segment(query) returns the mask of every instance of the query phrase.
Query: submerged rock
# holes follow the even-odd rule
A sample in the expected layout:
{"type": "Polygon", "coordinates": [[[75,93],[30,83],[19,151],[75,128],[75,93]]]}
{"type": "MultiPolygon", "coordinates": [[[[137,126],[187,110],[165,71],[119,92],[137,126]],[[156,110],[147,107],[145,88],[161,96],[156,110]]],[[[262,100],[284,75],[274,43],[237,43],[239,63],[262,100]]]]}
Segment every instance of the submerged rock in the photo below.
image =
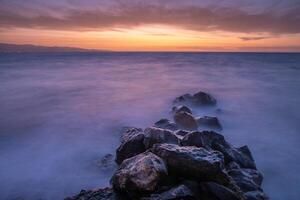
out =
{"type": "Polygon", "coordinates": [[[139,196],[151,192],[155,191],[159,184],[162,180],[168,173],[166,166],[163,160],[154,154],[150,152],[145,152],[128,159],[124,160],[117,171],[116,171],[111,180],[114,189],[117,191],[123,192],[130,196],[139,196]]]}
{"type": "Polygon", "coordinates": [[[235,169],[228,171],[228,175],[232,177],[233,179],[243,192],[254,191],[261,190],[260,186],[261,186],[263,178],[262,174],[258,171],[253,169],[245,169],[241,168],[239,169],[235,169]]]}
{"type": "Polygon", "coordinates": [[[169,190],[159,194],[153,194],[149,197],[140,199],[143,200],[194,200],[195,198],[195,196],[191,190],[186,186],[182,184],[182,185],[177,186],[172,188],[169,190]]]}
{"type": "Polygon", "coordinates": [[[104,170],[112,168],[114,165],[113,158],[115,157],[111,154],[106,154],[106,155],[102,157],[100,161],[98,163],[99,167],[104,170]]]}
{"type": "Polygon", "coordinates": [[[191,147],[184,147],[172,144],[155,144],[151,150],[155,154],[163,159],[167,165],[170,172],[177,176],[179,176],[199,181],[214,181],[222,183],[228,183],[228,179],[227,175],[223,172],[224,166],[224,162],[223,157],[221,153],[216,151],[209,151],[203,148],[191,147]]]}
{"type": "Polygon", "coordinates": [[[169,121],[171,120],[166,119],[162,119],[158,121],[154,124],[154,127],[165,129],[167,129],[173,131],[177,130],[179,129],[176,123],[169,121]]]}
{"type": "Polygon", "coordinates": [[[68,197],[64,199],[66,200],[121,200],[121,198],[114,192],[112,188],[102,188],[104,189],[86,190],[81,190],[81,192],[77,195],[73,197],[68,197]]]}
{"type": "Polygon", "coordinates": [[[184,146],[190,146],[203,147],[207,149],[211,149],[219,151],[224,154],[225,162],[229,163],[233,161],[237,163],[242,167],[245,168],[249,168],[256,169],[256,166],[250,151],[247,146],[245,146],[241,148],[236,148],[232,147],[229,143],[226,142],[224,136],[213,131],[204,131],[200,132],[196,131],[192,132],[187,135],[181,140],[181,144],[184,146]]]}
{"type": "Polygon", "coordinates": [[[218,184],[214,182],[206,182],[208,183],[203,183],[203,185],[206,189],[206,191],[207,191],[217,198],[219,200],[244,200],[243,197],[239,196],[240,195],[236,193],[230,189],[222,185],[218,184]]]}
{"type": "Polygon", "coordinates": [[[146,149],[151,148],[153,144],[160,143],[164,143],[179,144],[180,141],[179,140],[177,136],[172,132],[168,130],[152,127],[145,129],[144,134],[144,144],[146,148],[146,149]]]}
{"type": "Polygon", "coordinates": [[[182,106],[175,106],[172,108],[172,112],[174,113],[181,112],[186,112],[190,114],[192,114],[192,113],[191,109],[186,106],[182,105],[184,106],[180,105],[182,106]]]}
{"type": "Polygon", "coordinates": [[[197,118],[197,122],[199,127],[202,128],[209,128],[218,130],[222,130],[222,127],[217,117],[213,117],[205,116],[203,117],[197,118]]]}
{"type": "Polygon", "coordinates": [[[122,142],[121,145],[117,148],[116,153],[116,162],[117,164],[121,164],[123,160],[134,156],[145,151],[146,149],[144,143],[143,144],[144,138],[144,134],[141,129],[131,129],[127,131],[126,131],[124,135],[121,139],[122,142]]]}
{"type": "Polygon", "coordinates": [[[260,191],[249,191],[251,192],[247,192],[245,193],[246,199],[247,200],[269,200],[269,197],[264,193],[260,191]]]}
{"type": "Polygon", "coordinates": [[[178,112],[174,114],[174,120],[175,122],[179,127],[180,128],[187,130],[197,130],[198,127],[196,119],[190,114],[186,112],[178,112]]]}
{"type": "Polygon", "coordinates": [[[214,98],[210,95],[204,92],[201,91],[193,95],[187,94],[185,94],[176,98],[174,101],[175,104],[190,104],[200,106],[212,106],[216,104],[217,102],[215,98],[214,98]]]}

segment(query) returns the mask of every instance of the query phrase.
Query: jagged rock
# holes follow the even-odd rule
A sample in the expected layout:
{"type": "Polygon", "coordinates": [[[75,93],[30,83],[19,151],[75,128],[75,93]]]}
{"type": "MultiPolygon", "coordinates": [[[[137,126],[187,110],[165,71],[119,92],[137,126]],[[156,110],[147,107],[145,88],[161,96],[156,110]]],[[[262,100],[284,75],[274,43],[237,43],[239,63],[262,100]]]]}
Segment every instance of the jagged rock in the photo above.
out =
{"type": "Polygon", "coordinates": [[[182,130],[181,129],[174,132],[174,134],[176,134],[178,136],[184,137],[186,135],[190,133],[190,131],[182,130]]]}
{"type": "Polygon", "coordinates": [[[128,159],[124,160],[117,171],[116,171],[111,180],[113,187],[116,191],[123,192],[132,197],[137,196],[144,195],[148,193],[154,192],[157,187],[162,180],[168,173],[166,166],[163,160],[154,154],[150,152],[145,152],[128,159]]]}
{"type": "Polygon", "coordinates": [[[243,197],[241,197],[230,189],[226,187],[216,183],[212,182],[207,182],[202,184],[202,186],[204,186],[206,191],[208,192],[219,200],[243,200],[243,197]]]}
{"type": "Polygon", "coordinates": [[[145,198],[140,199],[142,200],[193,200],[195,199],[195,195],[193,193],[187,186],[183,185],[179,185],[179,186],[174,187],[169,190],[164,192],[160,194],[153,194],[149,197],[145,198]]]}
{"type": "Polygon", "coordinates": [[[228,175],[231,176],[236,183],[241,189],[244,192],[261,190],[260,186],[261,186],[263,180],[263,176],[262,175],[259,171],[252,169],[245,169],[241,168],[239,169],[235,169],[228,171],[228,175]]]}
{"type": "Polygon", "coordinates": [[[116,153],[116,162],[117,164],[121,164],[123,160],[134,156],[145,151],[146,149],[144,143],[143,144],[144,138],[144,134],[141,129],[129,129],[129,130],[125,132],[125,133],[121,139],[122,142],[120,146],[117,148],[116,153]]]}
{"type": "Polygon", "coordinates": [[[245,193],[246,199],[247,200],[269,200],[269,197],[264,193],[260,191],[249,191],[251,192],[247,192],[245,193]]]}
{"type": "Polygon", "coordinates": [[[174,120],[175,122],[179,127],[180,128],[187,130],[197,130],[197,126],[198,128],[197,122],[194,117],[190,114],[186,112],[178,112],[174,114],[174,120]]]}
{"type": "Polygon", "coordinates": [[[201,106],[211,106],[216,104],[217,100],[210,95],[204,92],[201,92],[201,91],[197,93],[193,95],[193,96],[189,94],[185,94],[176,98],[174,101],[175,104],[189,104],[201,106]]]}
{"type": "Polygon", "coordinates": [[[181,141],[182,146],[192,146],[203,147],[207,149],[211,149],[219,151],[223,153],[225,160],[225,164],[229,163],[233,161],[237,163],[242,167],[245,168],[249,168],[256,169],[256,166],[250,151],[247,146],[245,146],[241,148],[236,148],[232,147],[229,143],[226,142],[224,136],[213,131],[201,131],[203,132],[194,131],[185,136],[181,141]]]}
{"type": "Polygon", "coordinates": [[[121,198],[114,192],[112,188],[102,188],[100,189],[91,190],[85,191],[87,190],[81,190],[81,192],[77,195],[73,197],[68,197],[64,199],[67,200],[121,200],[121,198]]]}
{"type": "Polygon", "coordinates": [[[172,108],[172,112],[174,113],[181,112],[186,112],[190,114],[192,114],[192,113],[191,109],[186,106],[182,105],[184,106],[181,105],[179,106],[175,106],[172,108]]]}
{"type": "Polygon", "coordinates": [[[146,148],[146,149],[151,148],[153,144],[160,143],[164,143],[179,144],[180,141],[179,140],[177,136],[172,132],[168,130],[152,127],[145,129],[144,134],[144,144],[146,148]]]}
{"type": "Polygon", "coordinates": [[[223,156],[220,152],[214,151],[209,151],[203,148],[191,147],[184,147],[172,144],[156,144],[152,147],[151,151],[155,154],[163,159],[167,165],[170,172],[177,176],[181,176],[186,178],[195,180],[200,181],[215,181],[221,183],[228,183],[228,176],[223,172],[224,167],[224,163],[223,156]]]}
{"type": "Polygon", "coordinates": [[[154,124],[154,127],[165,129],[167,129],[173,131],[178,130],[178,127],[176,123],[169,121],[171,120],[166,119],[162,119],[158,121],[154,124]]]}
{"type": "Polygon", "coordinates": [[[143,132],[143,129],[139,128],[132,127],[129,127],[125,128],[125,129],[121,135],[120,140],[121,140],[121,144],[122,143],[129,140],[133,137],[143,132]]]}
{"type": "Polygon", "coordinates": [[[196,119],[199,127],[202,128],[209,128],[218,130],[222,130],[222,127],[217,117],[213,117],[205,116],[203,117],[201,117],[196,119]]]}

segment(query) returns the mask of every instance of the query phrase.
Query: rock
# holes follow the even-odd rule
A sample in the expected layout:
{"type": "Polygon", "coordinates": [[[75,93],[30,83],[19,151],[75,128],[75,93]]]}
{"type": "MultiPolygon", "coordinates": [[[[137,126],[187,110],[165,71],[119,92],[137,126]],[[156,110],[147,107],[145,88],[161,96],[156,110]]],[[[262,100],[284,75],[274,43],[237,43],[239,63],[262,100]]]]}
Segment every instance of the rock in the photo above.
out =
{"type": "Polygon", "coordinates": [[[244,198],[242,197],[241,197],[230,189],[226,187],[216,183],[212,182],[207,182],[202,184],[204,185],[202,186],[206,187],[206,191],[208,191],[209,192],[219,200],[241,200],[244,198]]]}
{"type": "Polygon", "coordinates": [[[238,148],[238,149],[233,147],[228,143],[225,140],[224,136],[213,131],[201,131],[203,132],[194,131],[185,136],[181,141],[181,145],[186,146],[190,146],[203,147],[207,149],[211,149],[219,151],[224,154],[225,162],[226,164],[231,162],[233,161],[239,164],[241,167],[246,168],[256,169],[256,166],[249,149],[246,147],[238,148]]]}
{"type": "Polygon", "coordinates": [[[123,160],[134,156],[145,151],[146,149],[143,142],[144,140],[144,133],[140,130],[142,129],[130,129],[132,130],[128,130],[121,139],[122,141],[121,145],[117,148],[116,153],[116,162],[117,164],[121,164],[123,160]]]}
{"type": "Polygon", "coordinates": [[[160,194],[153,194],[149,197],[145,198],[140,199],[142,200],[193,200],[195,199],[195,195],[193,193],[187,186],[183,185],[179,185],[179,186],[174,187],[169,190],[164,192],[160,194]]]}
{"type": "Polygon", "coordinates": [[[169,121],[171,120],[166,119],[162,119],[158,121],[154,124],[154,127],[165,129],[167,129],[173,131],[178,130],[178,127],[176,123],[169,121]]]}
{"type": "Polygon", "coordinates": [[[197,122],[194,117],[190,114],[186,112],[178,112],[174,114],[174,120],[175,122],[179,127],[180,128],[187,130],[197,130],[197,126],[198,128],[197,122]]]}
{"type": "Polygon", "coordinates": [[[190,114],[192,114],[192,113],[191,109],[186,106],[182,105],[184,106],[175,106],[172,108],[172,112],[174,113],[181,112],[186,112],[190,114]]]}
{"type": "Polygon", "coordinates": [[[210,95],[204,92],[201,91],[197,93],[193,95],[193,96],[189,94],[185,94],[176,98],[174,101],[175,104],[190,104],[200,106],[211,106],[216,105],[217,102],[215,98],[214,98],[210,95]]]}
{"type": "Polygon", "coordinates": [[[118,196],[113,190],[112,188],[102,188],[104,189],[87,190],[89,191],[83,190],[77,195],[73,197],[68,197],[64,199],[67,200],[122,200],[118,196]]]}
{"type": "Polygon", "coordinates": [[[127,127],[121,135],[121,139],[120,137],[121,143],[122,143],[129,140],[133,137],[143,132],[143,129],[139,128],[131,127],[127,127]]]}
{"type": "Polygon", "coordinates": [[[145,152],[128,159],[124,160],[117,171],[116,171],[111,180],[113,187],[116,191],[123,192],[132,197],[134,196],[138,196],[150,193],[155,191],[159,184],[162,180],[168,174],[166,166],[163,160],[157,156],[150,152],[145,152]]]}
{"type": "Polygon", "coordinates": [[[251,192],[247,192],[245,193],[246,199],[247,200],[269,200],[269,197],[264,193],[260,191],[249,191],[251,192]]]}
{"type": "Polygon", "coordinates": [[[217,117],[213,117],[205,116],[203,117],[201,117],[196,119],[199,127],[202,128],[210,128],[218,130],[222,130],[222,127],[217,117]]]}
{"type": "Polygon", "coordinates": [[[152,147],[151,151],[155,154],[163,159],[167,165],[169,170],[172,174],[194,180],[201,181],[215,181],[221,183],[228,183],[228,176],[223,172],[224,166],[224,162],[223,157],[221,153],[216,151],[209,151],[203,148],[191,147],[184,147],[172,144],[156,144],[152,147]]]}
{"type": "Polygon", "coordinates": [[[263,176],[262,175],[259,171],[252,169],[245,169],[241,168],[239,169],[235,169],[228,171],[228,175],[231,176],[236,183],[241,189],[244,192],[261,190],[260,186],[261,186],[263,180],[263,176]]]}
{"type": "Polygon", "coordinates": [[[174,134],[178,136],[184,137],[186,135],[190,133],[190,131],[182,130],[181,129],[174,132],[174,134]]]}
{"type": "Polygon", "coordinates": [[[145,129],[144,134],[144,144],[146,148],[146,149],[151,148],[153,144],[160,143],[164,143],[179,144],[180,141],[179,140],[177,136],[172,132],[168,130],[152,127],[145,129]]]}
{"type": "Polygon", "coordinates": [[[102,159],[98,162],[98,166],[99,165],[101,169],[105,170],[113,167],[114,165],[113,158],[115,157],[111,154],[106,154],[105,156],[101,158],[102,159]]]}

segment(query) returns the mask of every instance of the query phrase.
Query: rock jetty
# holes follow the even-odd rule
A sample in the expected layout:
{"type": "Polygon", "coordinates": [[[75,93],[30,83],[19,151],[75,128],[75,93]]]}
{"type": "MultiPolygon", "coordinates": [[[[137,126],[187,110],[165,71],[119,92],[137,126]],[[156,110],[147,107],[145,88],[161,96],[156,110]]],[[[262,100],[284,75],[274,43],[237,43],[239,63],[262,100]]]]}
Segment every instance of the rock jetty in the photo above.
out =
{"type": "MultiPolygon", "coordinates": [[[[136,128],[127,128],[121,135],[121,145],[116,149],[115,162],[119,165],[111,179],[111,187],[91,190],[82,190],[77,196],[65,198],[65,200],[185,200],[267,200],[269,199],[261,187],[263,179],[263,176],[257,168],[250,150],[247,146],[235,147],[227,141],[224,136],[214,131],[223,129],[218,118],[214,116],[193,116],[193,108],[200,109],[205,106],[216,106],[217,102],[215,98],[204,92],[199,92],[193,95],[189,94],[185,94],[176,98],[173,103],[172,113],[174,122],[168,119],[162,119],[156,122],[153,126],[144,129],[136,128]]],[[[108,155],[106,159],[111,159],[112,155],[108,155]]]]}

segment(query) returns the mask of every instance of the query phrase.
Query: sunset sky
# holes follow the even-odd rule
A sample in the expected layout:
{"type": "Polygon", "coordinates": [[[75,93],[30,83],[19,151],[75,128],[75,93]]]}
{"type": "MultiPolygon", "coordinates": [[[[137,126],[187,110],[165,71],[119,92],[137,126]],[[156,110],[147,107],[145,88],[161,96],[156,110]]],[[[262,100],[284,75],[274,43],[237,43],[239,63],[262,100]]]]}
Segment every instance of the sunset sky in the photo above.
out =
{"type": "Polygon", "coordinates": [[[156,0],[149,1],[135,0],[59,0],[46,1],[42,0],[0,0],[0,43],[27,44],[50,46],[63,46],[121,51],[296,51],[300,52],[300,0],[251,0],[247,1],[233,0],[156,0]]]}

